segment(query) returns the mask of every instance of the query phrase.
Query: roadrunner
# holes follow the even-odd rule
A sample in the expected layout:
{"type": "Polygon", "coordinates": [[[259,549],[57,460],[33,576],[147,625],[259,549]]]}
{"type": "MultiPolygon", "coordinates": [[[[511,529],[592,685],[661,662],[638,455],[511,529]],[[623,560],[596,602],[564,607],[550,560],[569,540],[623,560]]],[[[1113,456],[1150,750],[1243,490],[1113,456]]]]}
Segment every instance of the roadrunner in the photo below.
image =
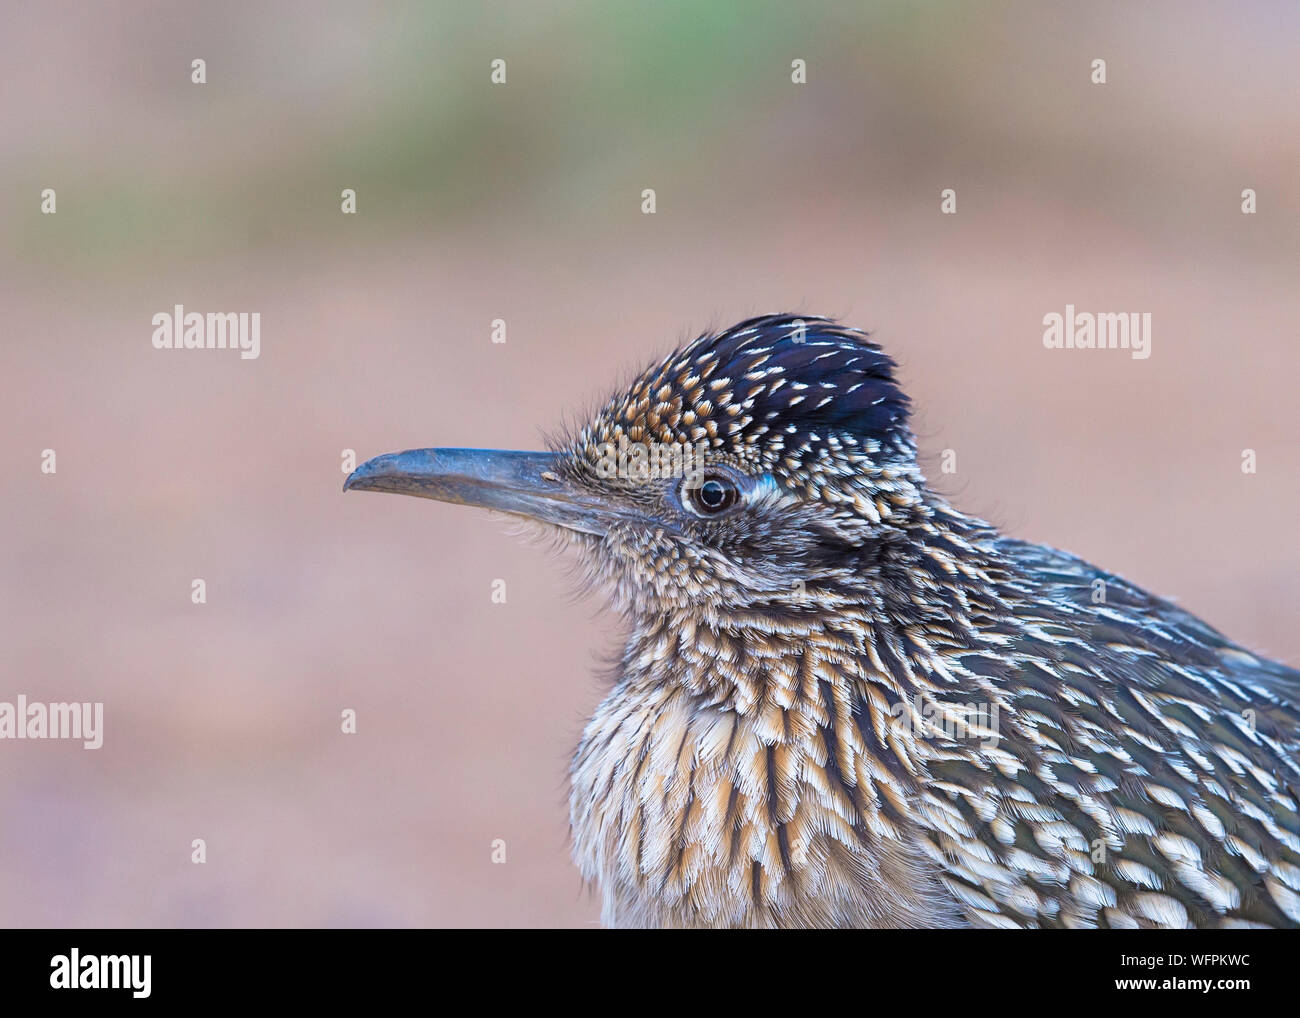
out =
{"type": "Polygon", "coordinates": [[[600,892],[607,926],[807,927],[1187,927],[1300,925],[1300,673],[1247,651],[1189,613],[1067,553],[1003,536],[991,525],[957,510],[925,483],[892,360],[863,333],[827,319],[777,315],[702,336],[655,365],[549,453],[429,448],[376,457],[352,473],[345,488],[402,493],[500,511],[534,521],[572,546],[625,618],[629,636],[611,689],[587,725],[571,764],[570,810],[575,862],[600,892]],[[691,455],[628,455],[629,448],[691,455]]]}

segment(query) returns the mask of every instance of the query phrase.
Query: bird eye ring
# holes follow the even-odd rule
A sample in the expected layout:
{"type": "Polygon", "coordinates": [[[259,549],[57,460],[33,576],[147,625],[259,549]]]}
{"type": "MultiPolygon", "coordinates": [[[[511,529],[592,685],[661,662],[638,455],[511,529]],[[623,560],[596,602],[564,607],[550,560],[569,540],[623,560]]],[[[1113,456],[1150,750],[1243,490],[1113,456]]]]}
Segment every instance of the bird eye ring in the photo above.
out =
{"type": "Polygon", "coordinates": [[[700,516],[716,516],[726,511],[736,504],[740,495],[738,487],[732,479],[723,474],[709,473],[700,478],[688,479],[682,486],[682,501],[691,511],[700,516]]]}

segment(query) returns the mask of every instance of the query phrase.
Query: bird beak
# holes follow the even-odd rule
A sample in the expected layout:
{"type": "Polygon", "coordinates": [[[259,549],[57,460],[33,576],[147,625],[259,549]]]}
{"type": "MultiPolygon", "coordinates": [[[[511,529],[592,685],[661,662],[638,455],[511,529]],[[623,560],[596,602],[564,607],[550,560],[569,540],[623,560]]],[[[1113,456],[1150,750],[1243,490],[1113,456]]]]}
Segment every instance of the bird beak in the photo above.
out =
{"type": "Polygon", "coordinates": [[[621,515],[611,501],[563,479],[552,453],[446,448],[412,450],[378,456],[363,463],[346,479],[343,490],[366,490],[411,495],[450,503],[491,509],[602,537],[614,517],[621,515]]]}

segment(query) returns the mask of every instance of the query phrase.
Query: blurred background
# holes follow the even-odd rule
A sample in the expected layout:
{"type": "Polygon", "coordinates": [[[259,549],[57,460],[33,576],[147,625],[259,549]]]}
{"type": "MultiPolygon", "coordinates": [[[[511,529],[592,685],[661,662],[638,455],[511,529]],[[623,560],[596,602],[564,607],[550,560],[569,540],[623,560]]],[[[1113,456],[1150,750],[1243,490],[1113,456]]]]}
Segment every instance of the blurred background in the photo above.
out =
{"type": "Polygon", "coordinates": [[[592,668],[619,643],[615,619],[571,593],[563,563],[482,514],[421,500],[341,494],[342,458],[436,444],[536,448],[541,431],[581,415],[647,361],[701,330],[777,309],[835,315],[870,331],[899,360],[932,478],[959,504],[1015,534],[1066,548],[1179,602],[1253,649],[1300,666],[1297,406],[1300,234],[1300,8],[1290,3],[520,3],[30,4],[0,3],[0,409],[5,497],[0,502],[0,700],[103,701],[105,745],[0,741],[0,924],[7,926],[587,926],[599,912],[568,859],[565,770],[584,720],[604,691],[592,668]],[[190,310],[261,312],[261,356],[153,350],[151,316],[180,302],[190,310]],[[1152,356],[1044,349],[1042,317],[1065,307],[1152,313],[1152,356]],[[940,215],[942,189],[956,189],[957,215],[940,215]],[[357,215],[340,213],[341,189],[356,189],[357,215]],[[1257,190],[1258,214],[1241,214],[1243,188],[1257,190]],[[506,60],[507,84],[490,83],[491,60],[506,60]],[[357,711],[357,734],[340,733],[342,710],[357,711]],[[191,604],[192,579],[207,582],[207,604],[191,604]],[[41,214],[43,189],[57,191],[57,214],[41,214]],[[807,84],[791,83],[793,59],[807,61],[807,84]],[[507,343],[490,342],[492,320],[507,321],[507,343]],[[206,60],[207,84],[191,83],[192,60],[206,60]],[[657,213],[641,214],[644,188],[656,189],[657,213]],[[191,863],[193,839],[206,839],[207,863],[191,863]],[[1242,473],[1242,450],[1256,450],[1258,473],[1242,473]],[[39,470],[45,448],[57,452],[57,474],[39,470]],[[507,604],[492,603],[493,580],[507,581],[507,604]],[[1096,58],[1107,61],[1107,84],[1091,83],[1096,58]]]}

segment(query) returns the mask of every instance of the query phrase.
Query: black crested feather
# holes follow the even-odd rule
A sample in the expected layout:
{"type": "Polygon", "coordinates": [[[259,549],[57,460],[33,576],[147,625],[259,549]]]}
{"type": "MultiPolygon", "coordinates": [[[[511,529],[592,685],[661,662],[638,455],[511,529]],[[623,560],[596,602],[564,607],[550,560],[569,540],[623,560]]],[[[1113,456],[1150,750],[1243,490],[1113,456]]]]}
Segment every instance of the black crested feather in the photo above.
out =
{"type": "Polygon", "coordinates": [[[785,313],[752,318],[721,332],[697,338],[684,353],[697,361],[705,355],[718,361],[715,376],[729,378],[735,395],[742,398],[766,380],[782,379],[781,385],[767,385],[755,394],[754,404],[748,412],[756,425],[765,425],[772,431],[793,435],[824,431],[878,441],[884,446],[906,451],[914,446],[908,426],[910,400],[895,381],[895,363],[867,334],[826,318],[785,313]]]}

